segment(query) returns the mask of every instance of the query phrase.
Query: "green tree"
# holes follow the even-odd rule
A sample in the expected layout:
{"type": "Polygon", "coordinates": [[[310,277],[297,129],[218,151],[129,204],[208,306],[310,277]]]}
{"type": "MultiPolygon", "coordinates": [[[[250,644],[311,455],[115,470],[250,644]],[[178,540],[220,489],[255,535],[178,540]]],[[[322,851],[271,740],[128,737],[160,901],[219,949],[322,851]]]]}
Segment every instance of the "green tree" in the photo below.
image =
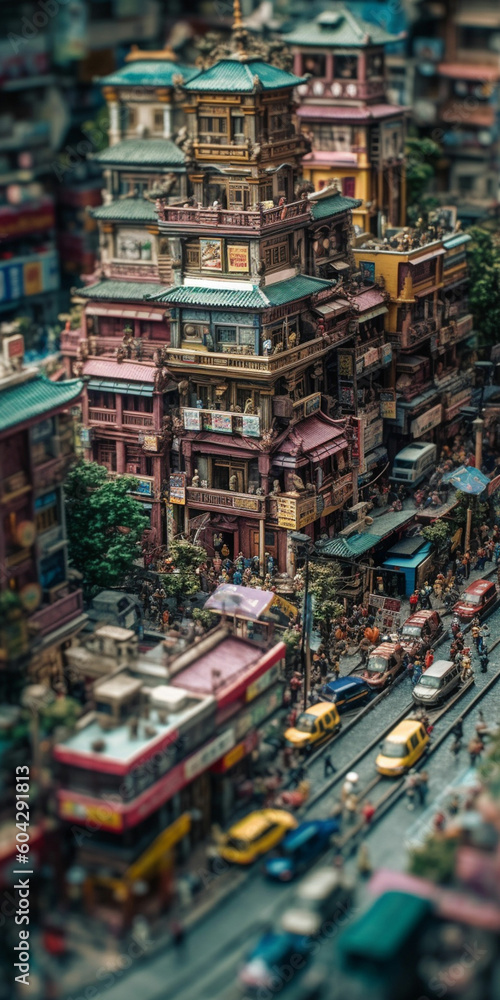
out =
{"type": "Polygon", "coordinates": [[[472,507],[472,514],[471,527],[473,531],[482,525],[487,517],[488,513],[488,503],[481,503],[479,497],[458,491],[457,494],[457,503],[450,514],[453,524],[452,533],[459,528],[464,528],[466,524],[468,506],[472,507]]]}
{"type": "Polygon", "coordinates": [[[325,565],[313,562],[309,566],[309,590],[314,599],[313,604],[313,623],[319,630],[325,641],[329,636],[332,625],[337,618],[344,613],[344,606],[338,600],[337,594],[341,584],[340,580],[341,574],[340,566],[336,561],[325,565]]]}
{"type": "Polygon", "coordinates": [[[193,620],[196,622],[200,622],[205,631],[209,631],[217,625],[220,619],[219,615],[208,610],[194,608],[192,614],[193,620]]]}
{"type": "Polygon", "coordinates": [[[410,853],[409,866],[410,873],[421,878],[425,878],[440,884],[445,884],[452,881],[455,869],[455,862],[458,843],[457,839],[434,836],[430,836],[422,847],[414,850],[410,853]]]}
{"type": "Polygon", "coordinates": [[[169,548],[169,555],[175,568],[174,572],[161,575],[162,584],[168,596],[178,598],[185,598],[193,596],[200,590],[199,568],[207,560],[207,554],[204,548],[186,541],[173,539],[169,548]]]}
{"type": "Polygon", "coordinates": [[[141,504],[130,495],[130,491],[136,487],[138,481],[132,477],[124,476],[109,481],[107,468],[96,464],[81,461],[69,472],[64,485],[65,494],[69,557],[72,564],[82,575],[84,594],[88,600],[102,589],[120,586],[140,553],[140,540],[149,521],[142,512],[141,504]]]}
{"type": "Polygon", "coordinates": [[[450,538],[452,533],[452,527],[450,522],[440,519],[433,524],[427,527],[423,528],[421,533],[424,538],[432,543],[438,557],[445,557],[448,551],[450,538]]]}
{"type": "Polygon", "coordinates": [[[427,138],[408,137],[406,144],[406,172],[408,215],[413,224],[420,215],[426,216],[431,209],[437,207],[438,201],[429,197],[426,192],[435,176],[437,163],[441,155],[441,148],[434,140],[427,138]]]}
{"type": "Polygon", "coordinates": [[[497,343],[500,324],[500,239],[496,234],[474,226],[470,231],[472,241],[469,245],[468,260],[470,281],[469,288],[469,303],[475,318],[475,326],[479,333],[479,347],[490,347],[497,343]]]}

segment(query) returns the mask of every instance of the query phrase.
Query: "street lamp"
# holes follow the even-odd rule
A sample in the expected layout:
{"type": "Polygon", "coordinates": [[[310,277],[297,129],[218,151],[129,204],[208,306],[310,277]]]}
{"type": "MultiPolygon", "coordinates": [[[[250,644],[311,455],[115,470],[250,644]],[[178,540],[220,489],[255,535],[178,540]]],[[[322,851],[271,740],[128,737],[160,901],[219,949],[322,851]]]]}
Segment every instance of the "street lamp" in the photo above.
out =
{"type": "Polygon", "coordinates": [[[475,467],[481,471],[482,463],[483,441],[484,421],[480,415],[472,421],[472,427],[475,437],[475,467]]]}
{"type": "Polygon", "coordinates": [[[297,549],[302,548],[305,550],[304,604],[302,622],[301,651],[301,664],[304,681],[304,696],[303,703],[305,712],[307,706],[307,697],[309,688],[310,670],[310,643],[311,615],[309,607],[309,558],[310,552],[313,547],[313,543],[309,535],[300,532],[293,531],[290,536],[297,549]]]}

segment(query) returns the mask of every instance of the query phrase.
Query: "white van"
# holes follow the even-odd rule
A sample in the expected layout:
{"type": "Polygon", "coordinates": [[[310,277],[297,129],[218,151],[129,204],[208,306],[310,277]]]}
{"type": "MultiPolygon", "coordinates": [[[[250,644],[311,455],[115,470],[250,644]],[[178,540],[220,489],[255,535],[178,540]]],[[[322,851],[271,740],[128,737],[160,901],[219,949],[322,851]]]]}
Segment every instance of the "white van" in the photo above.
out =
{"type": "Polygon", "coordinates": [[[395,457],[390,478],[393,482],[406,484],[412,487],[417,485],[427,477],[435,468],[437,460],[437,448],[435,444],[424,442],[420,443],[416,442],[403,448],[395,457]]]}
{"type": "Polygon", "coordinates": [[[301,881],[291,904],[282,914],[281,923],[282,930],[288,933],[309,936],[313,936],[320,931],[322,923],[338,914],[343,914],[351,906],[355,888],[355,882],[347,875],[334,869],[321,868],[313,872],[301,881]]]}

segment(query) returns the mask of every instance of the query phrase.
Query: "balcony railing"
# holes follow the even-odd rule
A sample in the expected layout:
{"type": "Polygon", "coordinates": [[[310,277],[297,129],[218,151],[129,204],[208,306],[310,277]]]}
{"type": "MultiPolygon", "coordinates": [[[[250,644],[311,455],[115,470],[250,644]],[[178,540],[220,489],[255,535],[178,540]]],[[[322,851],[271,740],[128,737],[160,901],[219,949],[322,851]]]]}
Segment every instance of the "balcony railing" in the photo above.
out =
{"type": "Polygon", "coordinates": [[[154,415],[150,413],[132,411],[123,411],[123,417],[122,422],[124,426],[150,427],[154,427],[154,415]]]}
{"type": "Polygon", "coordinates": [[[203,508],[220,508],[244,513],[258,517],[265,517],[266,497],[243,493],[211,489],[209,488],[187,487],[186,492],[188,506],[203,508]]]}
{"type": "Polygon", "coordinates": [[[81,329],[68,330],[64,329],[61,333],[60,338],[60,349],[62,354],[66,354],[76,356],[80,343],[83,338],[83,335],[81,329]]]}
{"type": "Polygon", "coordinates": [[[158,281],[159,277],[158,264],[151,260],[123,261],[113,260],[105,263],[103,267],[104,274],[108,278],[117,278],[127,280],[135,280],[144,281],[145,293],[147,293],[148,288],[147,283],[150,281],[158,281]]]}
{"type": "Polygon", "coordinates": [[[37,625],[37,636],[44,636],[55,628],[59,628],[78,616],[83,612],[83,598],[81,589],[68,594],[51,604],[41,608],[30,617],[30,624],[37,625]]]}
{"type": "Polygon", "coordinates": [[[302,361],[316,355],[321,355],[327,351],[335,339],[325,336],[304,343],[298,346],[267,357],[251,355],[242,355],[211,352],[204,353],[176,348],[167,348],[168,359],[167,363],[169,368],[179,368],[183,369],[200,367],[204,370],[226,370],[230,368],[248,372],[257,372],[265,374],[272,374],[288,367],[294,367],[302,361]]]}
{"type": "Polygon", "coordinates": [[[95,407],[89,407],[89,421],[91,422],[106,423],[116,425],[116,410],[112,409],[95,407]]]}
{"type": "Polygon", "coordinates": [[[299,91],[304,98],[325,98],[365,100],[371,98],[384,95],[384,79],[369,81],[350,80],[342,78],[337,78],[332,81],[313,79],[299,87],[299,91]]]}
{"type": "MultiPolygon", "coordinates": [[[[121,331],[114,336],[90,336],[90,347],[92,347],[92,354],[98,356],[104,356],[115,357],[117,349],[122,346],[123,331],[121,331]]],[[[168,336],[166,332],[164,341],[150,341],[141,338],[140,353],[140,357],[134,357],[130,360],[138,361],[152,360],[159,347],[168,344],[168,336]]]]}
{"type": "Polygon", "coordinates": [[[154,426],[154,415],[151,413],[147,413],[135,411],[123,411],[121,425],[118,420],[116,409],[112,409],[93,406],[89,408],[89,422],[111,424],[117,427],[121,426],[144,427],[148,428],[154,426]]]}
{"type": "Polygon", "coordinates": [[[182,408],[181,413],[184,429],[190,431],[210,431],[222,434],[234,434],[242,436],[259,438],[261,430],[260,414],[250,414],[234,413],[229,411],[189,408],[182,408]]]}
{"type": "Polygon", "coordinates": [[[163,203],[159,210],[159,220],[168,224],[169,227],[202,227],[206,229],[218,228],[233,229],[242,229],[254,232],[260,232],[281,223],[311,215],[311,207],[307,198],[289,204],[268,209],[244,210],[236,210],[178,207],[163,203]]]}

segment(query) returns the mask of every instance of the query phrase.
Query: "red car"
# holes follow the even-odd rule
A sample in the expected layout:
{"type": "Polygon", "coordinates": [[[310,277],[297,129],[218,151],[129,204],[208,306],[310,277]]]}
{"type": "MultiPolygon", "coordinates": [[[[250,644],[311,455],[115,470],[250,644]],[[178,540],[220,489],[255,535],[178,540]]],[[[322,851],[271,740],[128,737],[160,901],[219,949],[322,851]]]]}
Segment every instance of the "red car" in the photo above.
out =
{"type": "Polygon", "coordinates": [[[454,605],[453,610],[459,617],[462,621],[470,621],[474,616],[482,617],[491,610],[497,600],[497,593],[495,583],[487,580],[478,580],[467,587],[463,594],[462,598],[454,605]]]}
{"type": "Polygon", "coordinates": [[[425,650],[434,645],[443,633],[443,625],[437,611],[430,609],[422,609],[409,617],[403,624],[401,634],[401,643],[405,651],[413,655],[420,654],[425,650]]]}

